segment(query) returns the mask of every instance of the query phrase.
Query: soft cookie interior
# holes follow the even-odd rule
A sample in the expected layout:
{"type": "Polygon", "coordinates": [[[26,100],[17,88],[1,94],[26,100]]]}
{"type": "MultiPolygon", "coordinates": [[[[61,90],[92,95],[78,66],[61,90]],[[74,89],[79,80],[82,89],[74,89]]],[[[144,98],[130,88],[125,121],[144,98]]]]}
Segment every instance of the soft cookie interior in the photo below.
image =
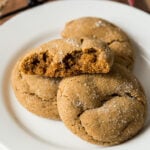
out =
{"type": "Polygon", "coordinates": [[[113,53],[107,45],[107,44],[99,40],[90,39],[86,38],[84,38],[80,40],[74,39],[62,39],[54,40],[42,45],[26,55],[23,59],[20,66],[22,72],[26,74],[33,74],[46,76],[51,77],[62,77],[80,74],[87,73],[108,73],[113,63],[113,53]]]}

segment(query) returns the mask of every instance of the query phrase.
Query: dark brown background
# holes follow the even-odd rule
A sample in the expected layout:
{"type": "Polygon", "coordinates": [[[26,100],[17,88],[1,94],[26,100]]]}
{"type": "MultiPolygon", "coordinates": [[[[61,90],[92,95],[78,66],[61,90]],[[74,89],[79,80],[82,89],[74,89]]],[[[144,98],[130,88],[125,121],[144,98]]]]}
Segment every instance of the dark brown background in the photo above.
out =
{"type": "MultiPolygon", "coordinates": [[[[8,0],[8,1],[5,6],[2,10],[1,12],[2,14],[6,14],[6,13],[17,9],[23,7],[27,5],[27,0],[8,0]]],[[[136,1],[135,6],[136,7],[145,11],[149,13],[150,11],[150,0],[134,0],[136,1]]],[[[0,24],[2,24],[12,17],[14,16],[11,16],[0,20],[0,24]]],[[[128,1],[126,0],[114,0],[113,1],[121,2],[122,3],[126,3],[127,5],[128,1]]],[[[53,0],[48,0],[48,2],[51,1],[53,0]]]]}

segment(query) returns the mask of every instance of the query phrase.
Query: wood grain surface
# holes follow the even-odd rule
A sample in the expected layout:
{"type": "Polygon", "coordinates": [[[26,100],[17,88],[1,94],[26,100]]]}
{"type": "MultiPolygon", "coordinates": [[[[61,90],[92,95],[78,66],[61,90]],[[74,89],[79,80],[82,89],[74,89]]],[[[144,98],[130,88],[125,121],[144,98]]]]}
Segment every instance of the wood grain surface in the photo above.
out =
{"type": "MultiPolygon", "coordinates": [[[[2,10],[0,10],[0,14],[5,14],[9,12],[13,11],[19,8],[21,8],[27,5],[28,0],[8,0],[8,1],[5,6],[4,6],[2,10]]],[[[135,7],[136,7],[149,13],[150,11],[150,0],[135,0],[135,7]]],[[[0,19],[0,25],[4,23],[9,19],[10,19],[15,15],[11,16],[10,16],[3,19],[0,19]]],[[[112,0],[115,1],[123,3],[128,4],[128,0],[112,0]]],[[[48,0],[51,1],[53,0],[48,0]]]]}

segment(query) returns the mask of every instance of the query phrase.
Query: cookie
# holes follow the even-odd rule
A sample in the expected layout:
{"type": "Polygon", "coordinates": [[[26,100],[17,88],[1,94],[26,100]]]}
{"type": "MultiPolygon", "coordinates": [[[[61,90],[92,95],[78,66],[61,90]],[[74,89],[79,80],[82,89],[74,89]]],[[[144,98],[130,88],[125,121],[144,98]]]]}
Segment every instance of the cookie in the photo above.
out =
{"type": "Polygon", "coordinates": [[[134,50],[127,36],[120,28],[113,24],[103,19],[94,17],[84,17],[82,18],[76,19],[71,21],[67,23],[63,31],[62,32],[62,37],[67,38],[76,38],[81,39],[79,38],[87,37],[97,39],[99,39],[106,42],[109,46],[109,47],[113,49],[115,57],[115,62],[116,62],[132,70],[134,62],[134,50]]]}
{"type": "Polygon", "coordinates": [[[36,48],[31,52],[26,55],[23,59],[20,64],[21,71],[27,74],[37,75],[41,75],[49,77],[63,77],[81,74],[86,73],[108,73],[113,63],[113,53],[107,45],[106,43],[99,40],[97,40],[86,38],[84,38],[79,40],[75,39],[58,39],[51,41],[36,48]]]}
{"type": "Polygon", "coordinates": [[[62,120],[67,127],[75,134],[81,138],[87,141],[95,144],[106,145],[113,145],[121,143],[131,138],[137,134],[142,128],[144,124],[146,116],[146,102],[145,95],[142,88],[136,78],[131,74],[129,70],[120,65],[115,64],[112,69],[108,74],[82,75],[72,77],[64,78],[60,83],[58,92],[57,97],[57,102],[59,114],[62,120]]]}
{"type": "Polygon", "coordinates": [[[58,86],[60,81],[60,79],[56,79],[44,77],[36,75],[26,75],[21,72],[19,68],[19,64],[20,62],[18,61],[13,70],[11,80],[13,89],[18,101],[28,110],[33,113],[40,116],[47,118],[56,120],[60,120],[59,114],[58,114],[56,98],[58,86]]]}

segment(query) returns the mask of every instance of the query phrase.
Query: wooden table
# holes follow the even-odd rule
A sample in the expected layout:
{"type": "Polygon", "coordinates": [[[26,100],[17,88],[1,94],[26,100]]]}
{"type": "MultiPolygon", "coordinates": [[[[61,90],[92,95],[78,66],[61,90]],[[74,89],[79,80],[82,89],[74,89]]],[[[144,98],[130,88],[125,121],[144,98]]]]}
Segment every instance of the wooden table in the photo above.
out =
{"type": "MultiPolygon", "coordinates": [[[[19,8],[23,7],[27,5],[27,0],[8,0],[8,1],[1,11],[2,14],[6,14],[8,12],[13,11],[19,8]]],[[[149,13],[150,11],[150,0],[136,0],[135,7],[136,7],[145,11],[149,13]]],[[[14,16],[10,16],[8,17],[7,17],[3,19],[0,20],[0,25],[7,21],[9,19],[13,17],[14,16]]],[[[127,4],[127,0],[112,0],[115,1],[127,4]]],[[[53,0],[48,0],[51,1],[53,0]]]]}

